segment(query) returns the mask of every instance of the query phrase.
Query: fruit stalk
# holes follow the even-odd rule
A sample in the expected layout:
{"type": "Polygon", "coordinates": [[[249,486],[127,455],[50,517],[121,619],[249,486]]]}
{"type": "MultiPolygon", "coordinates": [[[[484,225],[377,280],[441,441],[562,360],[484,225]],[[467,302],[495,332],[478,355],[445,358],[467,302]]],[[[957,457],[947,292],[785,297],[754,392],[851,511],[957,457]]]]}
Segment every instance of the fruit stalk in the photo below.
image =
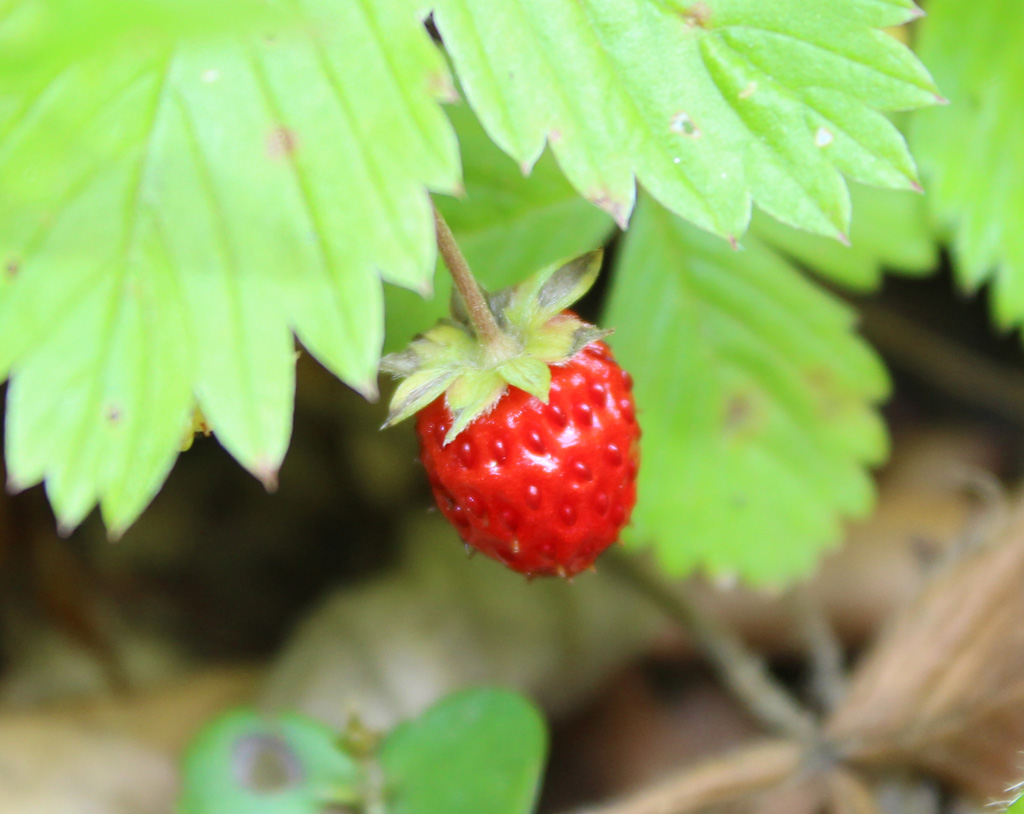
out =
{"type": "Polygon", "coordinates": [[[499,327],[482,291],[457,243],[449,226],[435,204],[432,203],[439,251],[458,291],[464,302],[472,325],[479,339],[488,347],[497,349],[504,348],[508,343],[508,339],[499,327]]]}

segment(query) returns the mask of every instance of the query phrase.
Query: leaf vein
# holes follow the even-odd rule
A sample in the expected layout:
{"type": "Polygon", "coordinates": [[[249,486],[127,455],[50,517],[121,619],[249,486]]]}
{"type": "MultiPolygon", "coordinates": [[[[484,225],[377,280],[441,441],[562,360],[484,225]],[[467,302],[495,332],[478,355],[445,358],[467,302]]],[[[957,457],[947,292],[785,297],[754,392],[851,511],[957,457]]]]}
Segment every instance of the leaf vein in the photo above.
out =
{"type": "MultiPolygon", "coordinates": [[[[200,181],[210,202],[216,224],[214,229],[227,273],[223,278],[230,289],[228,298],[231,329],[235,335],[234,355],[243,391],[250,397],[255,393],[255,378],[250,359],[244,352],[246,336],[239,283],[242,272],[241,265],[229,236],[227,211],[218,193],[209,160],[203,151],[196,121],[193,112],[185,99],[179,92],[174,95],[185,125],[186,142],[199,174],[200,181]]],[[[251,409],[242,411],[252,438],[260,438],[257,418],[251,409]]],[[[249,398],[250,405],[255,405],[257,399],[249,398]]]]}

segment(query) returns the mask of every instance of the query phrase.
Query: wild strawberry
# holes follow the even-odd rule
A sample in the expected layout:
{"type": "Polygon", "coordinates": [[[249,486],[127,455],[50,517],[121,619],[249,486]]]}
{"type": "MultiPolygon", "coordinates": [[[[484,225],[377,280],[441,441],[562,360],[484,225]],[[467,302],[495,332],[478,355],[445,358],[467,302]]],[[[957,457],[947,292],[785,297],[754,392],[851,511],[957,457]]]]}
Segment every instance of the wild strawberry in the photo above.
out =
{"type": "Polygon", "coordinates": [[[478,339],[459,300],[453,297],[453,317],[415,340],[405,352],[385,358],[383,368],[405,378],[394,395],[389,425],[416,413],[421,455],[437,504],[468,545],[524,574],[572,576],[589,567],[600,553],[617,540],[635,504],[639,435],[629,375],[618,366],[602,338],[608,333],[586,323],[566,309],[592,285],[600,265],[601,252],[592,252],[563,266],[542,272],[518,286],[487,297],[487,305],[501,336],[488,342],[478,339]]]}

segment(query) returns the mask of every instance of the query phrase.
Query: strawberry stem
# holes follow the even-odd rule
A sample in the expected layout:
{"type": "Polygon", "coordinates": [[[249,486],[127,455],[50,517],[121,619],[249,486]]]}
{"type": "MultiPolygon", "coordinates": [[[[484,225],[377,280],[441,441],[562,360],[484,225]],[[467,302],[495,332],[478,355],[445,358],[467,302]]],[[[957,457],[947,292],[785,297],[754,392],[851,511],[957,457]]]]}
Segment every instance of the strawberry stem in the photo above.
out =
{"type": "Polygon", "coordinates": [[[487,346],[496,350],[505,350],[511,341],[499,327],[482,291],[458,245],[450,228],[438,209],[434,204],[433,209],[436,228],[438,249],[465,304],[472,325],[479,339],[487,346]]]}

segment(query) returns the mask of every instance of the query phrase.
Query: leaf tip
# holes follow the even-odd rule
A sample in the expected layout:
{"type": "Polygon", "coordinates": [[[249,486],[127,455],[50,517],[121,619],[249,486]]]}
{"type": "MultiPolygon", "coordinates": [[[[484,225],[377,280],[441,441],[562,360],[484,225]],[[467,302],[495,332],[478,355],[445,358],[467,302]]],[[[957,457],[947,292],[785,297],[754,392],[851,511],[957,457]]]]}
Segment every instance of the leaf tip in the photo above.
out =
{"type": "Polygon", "coordinates": [[[252,472],[262,484],[268,493],[274,493],[278,490],[279,482],[278,475],[279,471],[277,466],[266,460],[262,460],[257,463],[252,472]]]}
{"type": "Polygon", "coordinates": [[[594,205],[606,211],[611,216],[622,231],[627,229],[632,208],[632,202],[619,200],[609,191],[605,190],[587,196],[587,200],[594,205]]]}
{"type": "Polygon", "coordinates": [[[836,239],[843,245],[848,248],[852,245],[849,236],[845,232],[839,231],[836,235],[836,239]]]}
{"type": "Polygon", "coordinates": [[[375,379],[369,378],[364,381],[353,384],[353,388],[366,400],[371,403],[375,403],[379,400],[380,394],[379,388],[375,379]]]}
{"type": "Polygon", "coordinates": [[[432,74],[429,79],[429,86],[431,93],[436,100],[443,104],[456,104],[462,101],[462,98],[447,72],[432,74]]]}
{"type": "Polygon", "coordinates": [[[934,100],[935,104],[942,106],[950,105],[950,100],[940,94],[936,93],[934,95],[934,100]]]}
{"type": "Polygon", "coordinates": [[[909,184],[911,190],[917,193],[922,194],[924,193],[924,189],[922,185],[918,181],[914,180],[910,180],[909,184]]]}

